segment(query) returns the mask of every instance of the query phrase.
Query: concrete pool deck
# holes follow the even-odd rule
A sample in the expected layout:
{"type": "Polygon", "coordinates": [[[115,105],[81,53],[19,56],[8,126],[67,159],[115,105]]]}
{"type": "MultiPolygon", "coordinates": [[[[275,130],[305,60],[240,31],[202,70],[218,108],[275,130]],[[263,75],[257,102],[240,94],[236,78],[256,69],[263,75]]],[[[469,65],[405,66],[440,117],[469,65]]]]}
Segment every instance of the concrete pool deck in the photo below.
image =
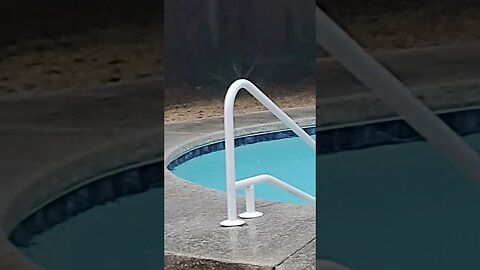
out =
{"type": "MultiPolygon", "coordinates": [[[[225,192],[216,191],[179,179],[166,169],[165,178],[165,269],[310,269],[315,269],[315,206],[263,201],[257,202],[258,209],[266,214],[256,219],[247,220],[247,225],[233,228],[223,228],[219,224],[226,216],[226,197],[225,192]]],[[[182,152],[196,146],[223,139],[223,118],[211,118],[203,120],[169,124],[165,125],[165,166],[182,152]]],[[[285,129],[284,125],[269,112],[258,112],[235,117],[236,136],[266,131],[285,129]]],[[[315,107],[285,110],[287,113],[301,125],[315,125],[315,107]]],[[[238,208],[245,208],[244,199],[240,198],[238,208]]]]}

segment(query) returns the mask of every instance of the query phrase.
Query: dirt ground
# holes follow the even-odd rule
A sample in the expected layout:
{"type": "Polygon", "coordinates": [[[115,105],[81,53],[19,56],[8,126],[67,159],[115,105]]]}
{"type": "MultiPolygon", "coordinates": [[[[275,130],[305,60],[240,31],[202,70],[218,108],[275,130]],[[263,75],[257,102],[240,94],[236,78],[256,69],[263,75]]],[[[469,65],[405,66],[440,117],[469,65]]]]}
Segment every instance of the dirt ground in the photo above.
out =
{"type": "MultiPolygon", "coordinates": [[[[223,116],[223,107],[224,93],[217,92],[213,93],[211,91],[200,89],[191,90],[187,88],[185,89],[175,89],[175,91],[167,91],[165,94],[165,122],[183,121],[211,117],[223,116]]],[[[315,87],[313,84],[301,83],[288,85],[265,85],[261,87],[262,91],[274,101],[280,108],[290,108],[310,106],[315,106],[315,87]]],[[[242,113],[260,111],[265,110],[263,106],[246,92],[243,91],[239,93],[235,103],[235,113],[242,113]]]]}
{"type": "Polygon", "coordinates": [[[144,78],[163,76],[163,2],[155,0],[140,0],[136,1],[126,0],[85,0],[80,2],[57,0],[6,0],[0,2],[0,75],[0,96],[11,95],[31,91],[55,91],[68,88],[85,87],[118,82],[140,80],[144,78]]]}
{"type": "MultiPolygon", "coordinates": [[[[400,0],[393,2],[377,0],[370,0],[362,1],[363,5],[358,4],[356,0],[328,0],[322,1],[328,13],[361,44],[371,52],[462,43],[475,43],[480,41],[480,2],[469,0],[450,1],[400,0]]],[[[217,116],[222,116],[223,96],[193,89],[166,89],[166,101],[165,118],[166,122],[217,116]],[[182,93],[180,99],[176,93],[182,93]]],[[[315,87],[301,84],[294,84],[290,85],[271,85],[266,89],[267,93],[280,107],[285,108],[309,106],[315,106],[315,87]]],[[[247,95],[242,95],[236,103],[236,112],[250,112],[264,109],[264,108],[247,95]]],[[[321,48],[317,48],[317,57],[324,57],[328,56],[321,48]]]]}
{"type": "MultiPolygon", "coordinates": [[[[157,77],[162,78],[164,73],[163,58],[163,22],[152,15],[150,7],[135,10],[135,16],[152,17],[139,23],[132,17],[120,24],[96,25],[103,20],[101,16],[92,20],[91,25],[76,27],[75,31],[49,36],[31,35],[21,41],[0,44],[0,97],[31,91],[57,91],[63,89],[139,80],[157,77]]],[[[349,0],[337,1],[324,1],[328,13],[334,18],[363,45],[370,51],[376,51],[449,44],[480,42],[480,3],[471,0],[451,1],[399,0],[394,2],[375,0],[362,1],[362,6],[357,1],[349,0]]],[[[185,87],[165,90],[165,117],[167,122],[218,116],[222,114],[223,93],[213,93],[205,90],[185,87]]],[[[290,85],[270,85],[264,86],[269,96],[282,107],[315,106],[315,87],[303,82],[290,85]]],[[[237,112],[247,112],[262,109],[260,105],[256,103],[247,95],[241,95],[237,103],[237,112]]],[[[34,18],[25,22],[30,28],[15,29],[18,31],[36,30],[34,18]]],[[[6,24],[5,20],[12,17],[0,16],[0,25],[13,27],[15,23],[6,24]]],[[[318,49],[317,57],[325,57],[325,53],[318,49]]],[[[8,15],[8,5],[1,11],[8,15]]],[[[109,16],[110,9],[106,9],[104,16],[109,16]]],[[[66,14],[63,19],[67,21],[70,15],[66,14]]],[[[118,21],[125,16],[120,14],[118,21]]],[[[128,15],[128,7],[124,12],[128,15]]]]}
{"type": "Polygon", "coordinates": [[[0,96],[27,91],[46,91],[77,87],[91,86],[122,81],[130,81],[163,75],[163,44],[160,34],[155,33],[153,29],[161,29],[161,26],[149,26],[150,29],[128,28],[104,30],[96,30],[77,36],[65,36],[56,40],[38,39],[9,46],[0,51],[0,96]],[[128,41],[124,39],[126,33],[132,36],[128,41]]]}
{"type": "MultiPolygon", "coordinates": [[[[351,0],[321,0],[327,13],[333,18],[358,41],[366,48],[371,51],[391,50],[405,48],[478,42],[480,38],[480,2],[476,0],[459,0],[455,1],[441,0],[398,0],[394,1],[374,0],[355,1],[351,0]]],[[[326,55],[319,48],[318,56],[326,55]]]]}

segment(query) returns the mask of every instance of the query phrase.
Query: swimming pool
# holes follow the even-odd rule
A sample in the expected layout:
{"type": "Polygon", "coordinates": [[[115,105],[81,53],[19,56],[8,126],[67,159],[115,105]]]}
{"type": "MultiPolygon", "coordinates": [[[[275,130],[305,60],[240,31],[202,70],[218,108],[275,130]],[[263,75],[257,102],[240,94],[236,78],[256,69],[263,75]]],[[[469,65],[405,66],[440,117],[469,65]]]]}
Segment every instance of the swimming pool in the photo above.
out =
{"type": "Polygon", "coordinates": [[[18,226],[10,236],[10,240],[15,244],[34,262],[48,270],[82,270],[86,269],[101,270],[143,269],[156,270],[163,268],[163,215],[159,214],[163,207],[164,202],[163,189],[163,161],[131,169],[100,179],[67,193],[35,212],[18,226]]]}
{"type": "MultiPolygon", "coordinates": [[[[292,131],[281,131],[265,134],[256,134],[236,139],[237,146],[235,150],[236,160],[236,176],[238,180],[261,174],[270,174],[314,196],[315,192],[315,152],[299,138],[294,136],[292,131]]],[[[173,162],[168,167],[177,177],[217,190],[225,191],[226,187],[225,176],[225,152],[222,147],[224,143],[217,143],[199,147],[184,154],[173,162]],[[189,153],[197,153],[187,158],[189,153]]],[[[301,199],[271,184],[263,183],[255,185],[255,195],[257,199],[297,203],[307,203],[301,199]]],[[[307,128],[306,130],[315,140],[315,128],[307,128]]],[[[239,189],[238,194],[244,194],[244,189],[239,189]]]]}
{"type": "MultiPolygon", "coordinates": [[[[438,270],[457,269],[480,269],[478,254],[480,247],[480,186],[469,180],[444,157],[439,154],[428,142],[418,140],[418,135],[402,121],[386,121],[362,126],[355,126],[334,130],[320,131],[317,135],[325,140],[317,159],[317,170],[320,176],[317,183],[319,194],[317,201],[317,258],[336,261],[353,269],[364,270],[393,270],[410,269],[415,270],[434,269],[438,270]]],[[[443,114],[442,118],[459,133],[465,136],[465,141],[476,149],[480,149],[480,109],[443,114]]]]}
{"type": "Polygon", "coordinates": [[[62,270],[69,269],[73,270],[94,269],[102,270],[107,269],[162,269],[162,256],[163,220],[158,211],[163,208],[163,189],[153,189],[147,192],[118,199],[117,201],[108,203],[102,206],[98,206],[84,213],[59,224],[41,234],[34,236],[30,245],[24,249],[25,254],[35,262],[50,270],[62,270]]]}

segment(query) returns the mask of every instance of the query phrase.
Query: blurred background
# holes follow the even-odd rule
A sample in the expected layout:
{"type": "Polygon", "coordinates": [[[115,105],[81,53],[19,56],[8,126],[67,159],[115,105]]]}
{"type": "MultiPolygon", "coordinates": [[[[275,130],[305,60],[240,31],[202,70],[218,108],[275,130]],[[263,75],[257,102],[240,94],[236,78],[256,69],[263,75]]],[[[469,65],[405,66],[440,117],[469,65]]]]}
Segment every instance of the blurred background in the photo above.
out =
{"type": "MultiPolygon", "coordinates": [[[[316,0],[317,5],[335,20],[366,48],[371,51],[376,51],[450,44],[479,42],[480,38],[480,1],[476,0],[381,0],[364,0],[360,1],[350,0],[316,0]]],[[[325,56],[324,52],[318,47],[317,56],[325,56]]]]}
{"type": "MultiPolygon", "coordinates": [[[[301,5],[292,0],[239,1],[227,0],[178,1],[168,0],[165,4],[165,19],[167,24],[164,43],[164,2],[155,0],[88,0],[75,2],[56,0],[8,0],[0,3],[0,97],[33,92],[49,91],[106,84],[162,79],[165,64],[168,70],[166,96],[167,119],[181,120],[193,115],[204,117],[219,115],[213,95],[220,95],[234,78],[248,77],[264,87],[283,106],[314,105],[315,90],[312,81],[315,59],[327,56],[319,47],[315,48],[313,37],[314,25],[313,2],[307,1],[301,5]],[[198,109],[191,109],[197,104],[202,104],[198,109]],[[164,62],[164,45],[167,56],[164,62]]],[[[461,43],[476,43],[480,38],[480,1],[474,0],[394,0],[325,0],[317,2],[356,39],[371,52],[461,43]]],[[[240,110],[261,109],[246,101],[240,110]]]]}
{"type": "Polygon", "coordinates": [[[88,86],[94,86],[100,84],[140,80],[155,77],[162,77],[163,71],[163,1],[153,0],[95,0],[73,1],[50,0],[38,1],[30,0],[0,1],[0,96],[34,91],[55,90],[88,86]]]}
{"type": "MultiPolygon", "coordinates": [[[[165,88],[166,121],[175,121],[218,116],[222,115],[224,94],[231,83],[238,78],[247,78],[258,86],[282,108],[305,106],[314,106],[315,86],[315,48],[314,1],[307,1],[277,0],[256,1],[252,0],[208,0],[200,1],[178,0],[166,0],[165,5],[165,88]]],[[[247,93],[241,92],[236,107],[237,112],[247,112],[263,110],[263,106],[250,97],[247,93]]]]}
{"type": "Polygon", "coordinates": [[[279,82],[293,82],[305,79],[312,79],[314,64],[314,32],[313,1],[305,1],[300,6],[297,1],[283,0],[273,0],[257,1],[253,0],[237,1],[232,0],[226,1],[215,0],[195,1],[179,0],[181,1],[166,1],[166,60],[167,72],[166,81],[169,86],[185,84],[213,89],[218,88],[225,89],[235,78],[246,77],[256,81],[262,80],[266,83],[279,82]]]}

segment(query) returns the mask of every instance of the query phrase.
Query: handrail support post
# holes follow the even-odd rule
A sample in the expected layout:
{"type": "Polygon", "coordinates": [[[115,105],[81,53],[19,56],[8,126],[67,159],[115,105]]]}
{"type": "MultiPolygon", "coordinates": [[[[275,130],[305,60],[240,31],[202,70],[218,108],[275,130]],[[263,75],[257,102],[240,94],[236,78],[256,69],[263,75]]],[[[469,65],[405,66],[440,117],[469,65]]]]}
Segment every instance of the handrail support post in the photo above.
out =
{"type": "Polygon", "coordinates": [[[246,201],[246,212],[239,214],[239,217],[246,219],[256,218],[264,215],[262,214],[264,213],[255,210],[254,188],[254,187],[253,183],[252,185],[250,185],[245,188],[246,196],[245,195],[246,201]]]}

